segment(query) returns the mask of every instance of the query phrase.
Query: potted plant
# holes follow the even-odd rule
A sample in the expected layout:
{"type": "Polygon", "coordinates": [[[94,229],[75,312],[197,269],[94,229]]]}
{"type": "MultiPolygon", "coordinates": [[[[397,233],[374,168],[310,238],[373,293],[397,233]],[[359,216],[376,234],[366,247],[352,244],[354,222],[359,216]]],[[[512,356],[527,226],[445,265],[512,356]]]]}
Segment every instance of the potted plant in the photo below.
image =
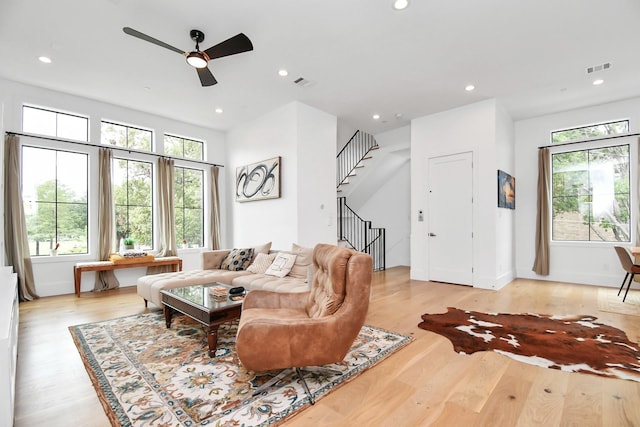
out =
{"type": "Polygon", "coordinates": [[[60,246],[60,243],[58,242],[54,245],[56,246],[52,249],[51,250],[51,256],[57,256],[58,254],[58,250],[60,246]]]}
{"type": "Polygon", "coordinates": [[[128,250],[134,249],[135,242],[133,238],[128,237],[124,239],[124,247],[127,251],[128,250]]]}

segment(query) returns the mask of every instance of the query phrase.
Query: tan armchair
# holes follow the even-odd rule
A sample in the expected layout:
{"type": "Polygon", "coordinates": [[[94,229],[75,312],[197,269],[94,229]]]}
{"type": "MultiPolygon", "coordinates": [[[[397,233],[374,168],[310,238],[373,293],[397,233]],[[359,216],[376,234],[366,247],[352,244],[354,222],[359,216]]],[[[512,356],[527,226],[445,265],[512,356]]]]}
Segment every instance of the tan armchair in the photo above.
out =
{"type": "Polygon", "coordinates": [[[295,368],[312,403],[314,400],[300,371],[301,367],[323,365],[342,361],[362,328],[368,310],[372,273],[372,260],[369,255],[349,249],[327,244],[318,244],[314,249],[313,257],[314,271],[311,291],[303,293],[280,293],[264,291],[250,291],[245,299],[237,333],[236,349],[241,362],[247,370],[260,371],[295,368]]]}

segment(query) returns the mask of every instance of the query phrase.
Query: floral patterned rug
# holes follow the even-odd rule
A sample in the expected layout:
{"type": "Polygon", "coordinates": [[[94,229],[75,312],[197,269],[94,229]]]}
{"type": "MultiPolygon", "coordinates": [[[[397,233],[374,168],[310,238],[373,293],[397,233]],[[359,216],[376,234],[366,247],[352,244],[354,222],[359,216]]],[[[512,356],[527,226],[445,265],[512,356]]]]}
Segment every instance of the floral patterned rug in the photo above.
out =
{"type": "MultiPolygon", "coordinates": [[[[69,327],[71,333],[102,404],[113,426],[258,426],[277,425],[309,405],[309,399],[294,371],[258,395],[253,397],[255,389],[272,378],[280,371],[255,373],[244,369],[235,353],[235,340],[237,321],[220,326],[217,351],[214,358],[209,358],[205,329],[187,316],[175,315],[170,329],[166,328],[162,312],[157,311],[101,322],[69,327]]],[[[352,379],[410,342],[411,337],[365,325],[343,362],[303,371],[306,381],[316,401],[340,385],[352,379]]]]}

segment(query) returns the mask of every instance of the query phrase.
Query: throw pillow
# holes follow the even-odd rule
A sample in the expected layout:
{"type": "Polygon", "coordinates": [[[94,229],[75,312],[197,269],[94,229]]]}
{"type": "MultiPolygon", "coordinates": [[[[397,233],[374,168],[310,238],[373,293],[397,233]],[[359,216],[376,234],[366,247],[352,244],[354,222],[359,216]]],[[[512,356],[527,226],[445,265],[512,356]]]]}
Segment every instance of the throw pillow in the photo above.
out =
{"type": "Polygon", "coordinates": [[[276,256],[276,253],[269,254],[257,253],[255,258],[253,262],[247,269],[247,271],[252,273],[259,274],[264,274],[272,264],[276,256]]]}
{"type": "Polygon", "coordinates": [[[252,258],[253,252],[253,248],[249,248],[237,249],[234,248],[226,257],[222,262],[220,268],[223,269],[233,271],[239,271],[244,270],[250,265],[252,258]]]}
{"type": "Polygon", "coordinates": [[[274,276],[282,278],[288,274],[295,263],[296,255],[281,252],[276,254],[276,258],[270,266],[265,272],[265,274],[274,276]]]}
{"type": "Polygon", "coordinates": [[[296,255],[295,263],[290,272],[289,276],[296,278],[305,279],[308,277],[308,270],[311,265],[312,267],[313,257],[313,248],[309,248],[303,247],[293,243],[291,253],[296,255]]]}
{"type": "Polygon", "coordinates": [[[254,262],[257,255],[257,254],[261,253],[268,254],[270,251],[272,244],[272,242],[267,242],[267,243],[260,245],[254,246],[253,249],[253,260],[254,262]]]}

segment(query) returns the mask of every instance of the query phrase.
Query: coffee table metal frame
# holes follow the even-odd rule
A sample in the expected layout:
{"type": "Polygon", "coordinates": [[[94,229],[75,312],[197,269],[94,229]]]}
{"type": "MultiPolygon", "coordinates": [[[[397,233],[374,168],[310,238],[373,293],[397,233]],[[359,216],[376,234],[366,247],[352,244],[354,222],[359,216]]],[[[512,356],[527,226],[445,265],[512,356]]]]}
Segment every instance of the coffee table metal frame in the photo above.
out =
{"type": "Polygon", "coordinates": [[[228,285],[217,283],[202,285],[195,285],[165,290],[161,290],[161,295],[164,308],[166,327],[170,329],[172,316],[174,311],[182,313],[207,327],[209,356],[213,357],[216,351],[219,325],[240,318],[242,307],[242,301],[233,301],[228,298],[221,300],[210,293],[209,288],[215,286],[223,286],[230,290],[228,285]]]}

